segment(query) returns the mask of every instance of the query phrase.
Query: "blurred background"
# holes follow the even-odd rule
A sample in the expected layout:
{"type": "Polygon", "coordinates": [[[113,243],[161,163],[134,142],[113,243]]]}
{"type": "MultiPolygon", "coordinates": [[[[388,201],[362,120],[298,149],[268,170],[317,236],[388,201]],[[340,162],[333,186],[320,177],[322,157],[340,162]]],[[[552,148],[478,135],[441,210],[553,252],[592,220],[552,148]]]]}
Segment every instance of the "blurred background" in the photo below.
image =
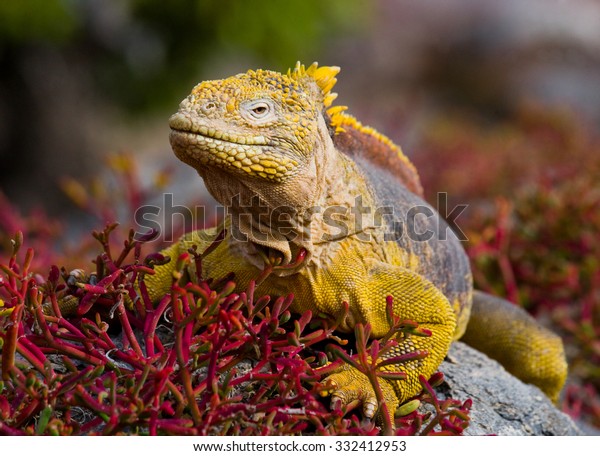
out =
{"type": "Polygon", "coordinates": [[[76,207],[90,206],[88,184],[96,182],[96,193],[103,193],[95,178],[107,167],[130,173],[134,162],[138,180],[148,185],[156,170],[167,165],[175,194],[202,195],[202,184],[191,169],[175,160],[169,147],[167,118],[196,83],[260,67],[283,71],[300,61],[340,66],[338,103],[349,106],[349,112],[392,138],[418,166],[429,201],[435,204],[437,192],[448,192],[450,204],[470,204],[458,222],[470,239],[466,246],[471,257],[477,286],[504,296],[524,306],[562,334],[568,344],[572,378],[560,405],[575,417],[600,426],[600,152],[600,2],[593,0],[288,0],[283,2],[267,0],[21,0],[0,2],[0,241],[16,226],[29,224],[41,233],[55,216],[73,216],[76,207]],[[41,207],[50,218],[38,216],[41,207]]]}
{"type": "MultiPolygon", "coordinates": [[[[171,160],[166,119],[195,83],[259,67],[283,71],[299,61],[341,66],[338,103],[348,105],[352,113],[392,137],[413,158],[429,145],[432,122],[464,118],[487,130],[520,116],[525,106],[567,111],[575,123],[600,121],[600,4],[594,0],[549,1],[437,0],[333,0],[245,1],[227,0],[24,0],[0,2],[0,189],[14,201],[27,208],[39,203],[53,211],[66,207],[57,183],[58,176],[93,173],[102,154],[125,149],[144,156],[144,161],[171,160]]],[[[428,161],[426,171],[435,174],[450,164],[428,161]]]]}

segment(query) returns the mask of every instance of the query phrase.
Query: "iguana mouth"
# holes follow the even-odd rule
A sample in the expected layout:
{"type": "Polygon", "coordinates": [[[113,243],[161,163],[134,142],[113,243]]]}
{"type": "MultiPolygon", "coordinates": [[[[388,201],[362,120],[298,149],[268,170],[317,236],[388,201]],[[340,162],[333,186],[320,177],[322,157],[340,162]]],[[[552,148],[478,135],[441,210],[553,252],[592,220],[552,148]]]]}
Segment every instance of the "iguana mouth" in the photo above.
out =
{"type": "Polygon", "coordinates": [[[176,113],[170,117],[169,122],[171,129],[177,132],[197,135],[214,140],[218,144],[219,142],[232,143],[237,145],[256,146],[265,146],[269,145],[266,138],[261,135],[246,135],[236,134],[229,132],[225,132],[193,121],[187,116],[181,113],[176,113]]]}
{"type": "Polygon", "coordinates": [[[263,135],[245,136],[225,132],[192,121],[186,114],[178,113],[170,117],[169,123],[171,130],[171,144],[176,155],[183,161],[195,167],[200,166],[216,166],[228,170],[234,170],[245,175],[252,175],[275,182],[281,182],[290,176],[298,165],[298,161],[291,158],[278,156],[263,135]]]}

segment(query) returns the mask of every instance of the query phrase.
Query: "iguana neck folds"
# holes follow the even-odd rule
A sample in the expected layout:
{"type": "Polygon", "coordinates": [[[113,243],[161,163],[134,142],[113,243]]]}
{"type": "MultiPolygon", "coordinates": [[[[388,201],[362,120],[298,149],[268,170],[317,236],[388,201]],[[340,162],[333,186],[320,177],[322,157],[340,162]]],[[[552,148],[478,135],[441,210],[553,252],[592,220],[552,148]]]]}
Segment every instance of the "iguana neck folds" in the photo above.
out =
{"type": "MultiPolygon", "coordinates": [[[[215,177],[213,172],[201,173],[209,190],[229,211],[229,223],[231,248],[259,268],[263,267],[264,250],[276,251],[281,255],[283,265],[292,262],[300,250],[304,249],[307,254],[304,265],[321,266],[331,254],[331,249],[337,248],[335,241],[341,236],[345,238],[354,236],[358,232],[375,231],[375,226],[355,221],[356,215],[352,209],[359,197],[365,205],[371,203],[371,196],[366,184],[357,171],[354,163],[335,149],[323,118],[318,121],[318,137],[309,160],[298,175],[283,184],[279,184],[274,194],[272,186],[255,180],[231,179],[225,174],[215,177]],[[286,201],[287,205],[281,205],[281,201],[286,201]]],[[[294,274],[294,268],[279,271],[280,275],[294,274]]]]}

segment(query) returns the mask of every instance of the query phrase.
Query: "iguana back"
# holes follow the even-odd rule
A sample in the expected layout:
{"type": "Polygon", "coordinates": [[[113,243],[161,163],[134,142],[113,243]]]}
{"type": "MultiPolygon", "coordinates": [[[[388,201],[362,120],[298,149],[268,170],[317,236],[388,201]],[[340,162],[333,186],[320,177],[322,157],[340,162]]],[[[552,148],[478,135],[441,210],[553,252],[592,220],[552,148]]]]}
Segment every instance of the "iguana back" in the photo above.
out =
{"type": "Polygon", "coordinates": [[[329,122],[336,128],[333,138],[335,148],[354,159],[359,158],[364,158],[378,167],[386,170],[395,176],[409,191],[423,198],[423,190],[417,170],[407,157],[403,154],[402,150],[387,137],[378,132],[374,129],[363,125],[353,117],[342,112],[334,112],[329,122]]]}

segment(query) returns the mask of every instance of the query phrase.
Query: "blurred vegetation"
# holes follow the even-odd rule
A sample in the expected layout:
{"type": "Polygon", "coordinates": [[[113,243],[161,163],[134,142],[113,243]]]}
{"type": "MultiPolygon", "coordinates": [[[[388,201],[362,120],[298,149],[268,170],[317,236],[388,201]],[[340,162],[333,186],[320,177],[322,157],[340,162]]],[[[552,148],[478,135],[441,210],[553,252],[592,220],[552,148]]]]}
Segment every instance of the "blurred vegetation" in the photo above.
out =
{"type": "Polygon", "coordinates": [[[469,204],[469,208],[457,222],[469,239],[465,246],[471,259],[476,288],[504,297],[526,308],[560,333],[565,341],[570,373],[570,378],[563,399],[562,408],[573,416],[600,425],[600,137],[592,126],[569,111],[534,105],[523,105],[510,120],[489,126],[466,116],[450,116],[432,123],[424,148],[416,158],[430,201],[435,201],[435,192],[448,191],[452,201],[469,204]],[[432,162],[444,163],[433,172],[427,164],[432,162]]]}
{"type": "Polygon", "coordinates": [[[286,1],[188,0],[17,0],[0,2],[0,161],[0,187],[18,206],[31,207],[39,203],[40,195],[44,195],[44,205],[54,213],[64,210],[65,202],[56,184],[56,177],[64,175],[90,176],[97,167],[98,158],[115,145],[108,140],[125,121],[139,122],[153,114],[172,109],[197,81],[218,75],[226,65],[228,72],[244,71],[249,67],[267,67],[284,70],[295,64],[296,60],[314,61],[326,43],[342,33],[359,29],[366,23],[370,4],[361,0],[290,0],[286,1]]]}
{"type": "MultiPolygon", "coordinates": [[[[18,53],[20,48],[34,46],[52,47],[69,56],[76,54],[78,65],[89,65],[100,92],[111,97],[113,101],[130,109],[143,110],[154,108],[181,96],[182,91],[197,82],[198,74],[205,70],[206,61],[221,53],[249,54],[262,64],[283,69],[293,65],[296,59],[312,59],[326,40],[351,27],[356,27],[367,11],[367,3],[359,0],[292,0],[277,2],[270,0],[239,1],[235,0],[174,0],[166,2],[158,0],[100,1],[88,0],[21,0],[0,3],[0,58],[4,64],[7,54],[18,53]]],[[[15,70],[3,65],[3,71],[15,70]]]]}
{"type": "Polygon", "coordinates": [[[19,45],[41,41],[52,43],[63,43],[74,35],[75,27],[75,17],[67,10],[65,2],[58,0],[25,0],[21,1],[9,1],[0,3],[0,40],[3,52],[12,45],[19,45]]]}

